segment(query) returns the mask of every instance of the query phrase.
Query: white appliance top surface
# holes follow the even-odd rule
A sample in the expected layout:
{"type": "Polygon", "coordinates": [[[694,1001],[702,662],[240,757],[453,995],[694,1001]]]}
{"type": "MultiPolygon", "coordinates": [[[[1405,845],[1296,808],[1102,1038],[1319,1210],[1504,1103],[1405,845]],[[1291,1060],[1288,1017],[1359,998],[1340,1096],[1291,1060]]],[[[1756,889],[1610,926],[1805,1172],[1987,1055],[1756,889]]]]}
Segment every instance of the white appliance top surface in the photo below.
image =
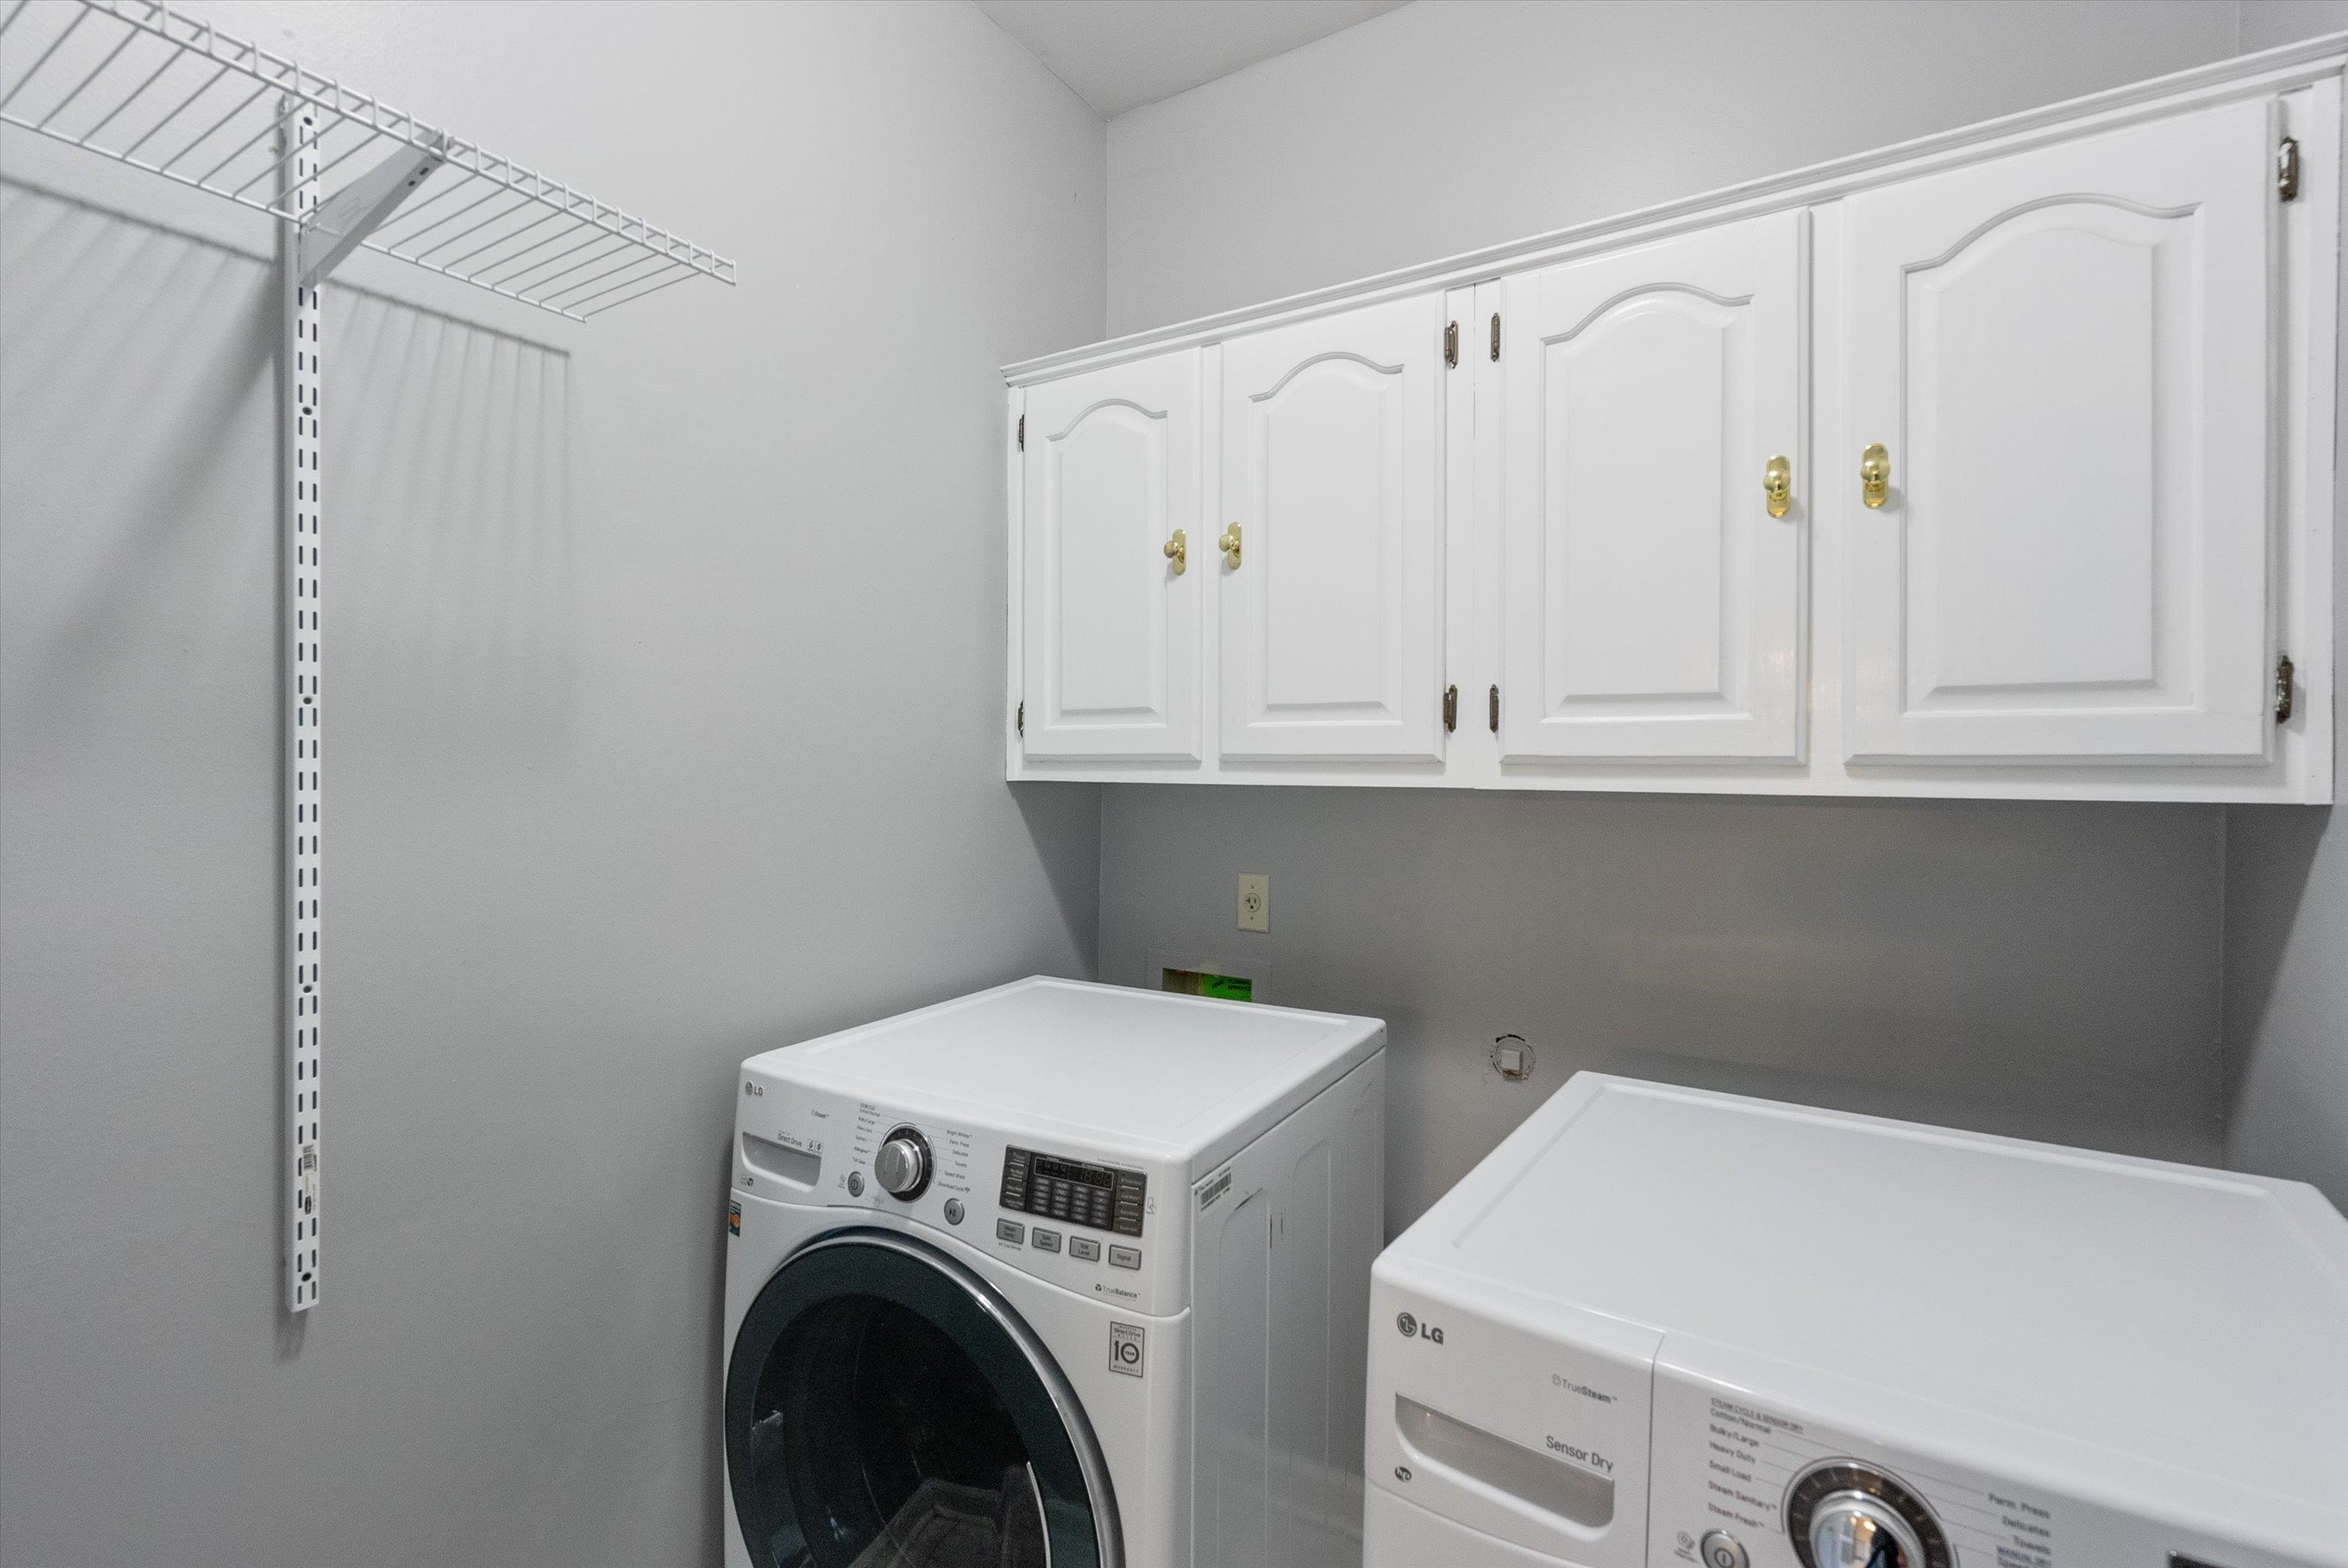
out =
{"type": "Polygon", "coordinates": [[[1583,1073],[1574,1078],[1395,1246],[1424,1263],[1674,1334],[1694,1336],[2059,1432],[2110,1449],[2272,1483],[2282,1475],[2348,1477],[2348,1222],[2303,1185],[1583,1073]]]}
{"type": "Polygon", "coordinates": [[[789,1080],[999,1128],[1093,1139],[1170,1158],[1224,1157],[1334,1082],[1383,1045],[1384,1026],[1377,1020],[1036,977],[766,1054],[745,1065],[789,1080]]]}

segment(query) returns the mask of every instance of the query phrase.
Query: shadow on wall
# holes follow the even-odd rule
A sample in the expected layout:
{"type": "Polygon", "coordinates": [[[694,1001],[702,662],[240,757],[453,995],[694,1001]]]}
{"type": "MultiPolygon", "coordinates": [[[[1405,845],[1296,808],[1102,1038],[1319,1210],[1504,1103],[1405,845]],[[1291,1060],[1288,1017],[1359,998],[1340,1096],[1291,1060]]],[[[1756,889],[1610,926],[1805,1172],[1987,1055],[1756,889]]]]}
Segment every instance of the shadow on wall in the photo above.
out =
{"type": "MultiPolygon", "coordinates": [[[[257,600],[274,596],[276,456],[252,438],[272,429],[280,321],[273,260],[16,179],[0,181],[0,355],[11,362],[5,419],[13,445],[69,460],[13,464],[5,488],[12,575],[33,604],[38,636],[11,638],[7,720],[20,744],[57,736],[127,656],[126,646],[162,626],[183,654],[250,639],[257,600]],[[185,417],[155,421],[158,406],[185,417]]],[[[574,691],[577,593],[569,534],[570,363],[566,351],[345,285],[326,289],[324,449],[327,699],[344,713],[366,709],[393,758],[407,751],[401,717],[424,717],[440,748],[455,741],[490,757],[560,746],[574,691]]]]}
{"type": "Polygon", "coordinates": [[[5,420],[19,450],[0,479],[10,524],[5,546],[18,572],[42,558],[69,568],[53,579],[39,640],[11,639],[7,715],[18,743],[36,742],[67,720],[116,660],[128,630],[162,618],[184,639],[224,606],[241,602],[252,573],[273,569],[265,518],[238,550],[221,551],[196,525],[189,498],[215,490],[248,456],[235,449],[235,430],[272,392],[279,327],[264,260],[12,180],[0,181],[1,357],[10,365],[5,420]],[[68,453],[89,448],[104,455],[83,470],[112,491],[42,494],[26,452],[68,453]],[[154,396],[160,378],[192,417],[163,431],[131,423],[154,396]],[[212,330],[196,343],[180,328],[200,311],[212,330]],[[139,349],[160,339],[175,346],[170,356],[142,357],[139,349]],[[149,449],[134,462],[123,449],[134,442],[149,449]]]}
{"type": "Polygon", "coordinates": [[[2348,828],[2336,807],[2234,807],[2229,811],[2226,923],[2226,1125],[2228,1162],[2235,1168],[2312,1182],[2338,1204],[2348,1208],[2348,828]]]}
{"type": "MultiPolygon", "coordinates": [[[[277,266],[270,256],[11,176],[0,181],[0,425],[9,444],[0,466],[0,733],[5,734],[10,987],[5,1073],[18,1106],[52,1106],[12,1151],[15,1213],[71,1213],[92,1199],[66,1115],[92,1058],[170,1100],[175,1124],[205,1130],[203,1161],[158,1137],[127,1136],[102,1187],[220,1194],[244,1222],[275,1202],[278,640],[277,266]]],[[[576,707],[577,622],[570,496],[570,357],[562,350],[343,285],[326,290],[324,418],[325,727],[333,886],[359,888],[385,791],[417,796],[419,759],[448,776],[426,821],[446,825],[448,796],[488,767],[536,767],[566,746],[576,707]]],[[[442,853],[426,871],[427,901],[445,908],[467,860],[437,830],[375,861],[414,866],[419,841],[442,853]]],[[[252,1281],[275,1277],[274,1213],[240,1226],[252,1281]]],[[[278,1315],[279,1357],[300,1351],[302,1321],[278,1315]]]]}
{"type": "Polygon", "coordinates": [[[1076,950],[1084,954],[1086,975],[1099,975],[1100,825],[1097,786],[1029,781],[1007,786],[1047,880],[1061,921],[1076,950]]]}
{"type": "MultiPolygon", "coordinates": [[[[2256,869],[2258,901],[2230,901],[2228,911],[2227,1036],[2230,1047],[2239,1047],[2256,1038],[2268,1020],[2293,926],[2306,898],[2312,873],[2334,809],[2291,807],[2258,810],[2256,869]]],[[[2250,1060],[2246,1050],[2229,1049],[2227,1090],[2230,1103],[2241,1093],[2250,1060]]],[[[2243,846],[2234,846],[2237,864],[2230,864],[2230,882],[2235,880],[2243,846]]],[[[2237,832],[2230,837],[2245,840],[2250,835],[2237,832]]]]}
{"type": "Polygon", "coordinates": [[[395,767],[409,738],[512,767],[562,753],[578,715],[582,587],[572,537],[571,360],[566,351],[366,292],[329,286],[325,295],[328,572],[339,575],[345,638],[341,663],[363,670],[378,759],[395,767]]]}

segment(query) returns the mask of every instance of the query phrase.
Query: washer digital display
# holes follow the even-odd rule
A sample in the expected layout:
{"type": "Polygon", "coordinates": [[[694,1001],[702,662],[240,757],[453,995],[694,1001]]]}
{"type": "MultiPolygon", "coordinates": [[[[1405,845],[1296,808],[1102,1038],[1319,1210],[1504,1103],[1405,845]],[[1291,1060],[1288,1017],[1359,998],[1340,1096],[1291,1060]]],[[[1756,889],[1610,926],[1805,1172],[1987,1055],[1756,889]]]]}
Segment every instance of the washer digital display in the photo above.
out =
{"type": "Polygon", "coordinates": [[[999,1197],[1003,1208],[1068,1223],[1138,1237],[1143,1233],[1147,1178],[1140,1172],[1066,1159],[1014,1147],[1006,1150],[999,1197]]]}

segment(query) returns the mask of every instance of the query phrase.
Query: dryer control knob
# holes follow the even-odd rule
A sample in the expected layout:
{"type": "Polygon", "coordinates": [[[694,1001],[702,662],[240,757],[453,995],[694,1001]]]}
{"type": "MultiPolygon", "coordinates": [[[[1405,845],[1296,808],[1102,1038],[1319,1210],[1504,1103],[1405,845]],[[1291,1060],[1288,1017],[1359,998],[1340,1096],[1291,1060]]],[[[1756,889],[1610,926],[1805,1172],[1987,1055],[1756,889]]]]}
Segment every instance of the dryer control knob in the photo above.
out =
{"type": "Polygon", "coordinates": [[[925,1190],[932,1174],[931,1150],[924,1137],[914,1128],[901,1125],[888,1135],[874,1160],[874,1176],[883,1190],[900,1200],[910,1201],[925,1190]]]}
{"type": "Polygon", "coordinates": [[[1875,1499],[1853,1493],[1828,1500],[1813,1513],[1810,1534],[1811,1554],[1818,1568],[1925,1568],[1925,1550],[1907,1522],[1875,1499]]]}
{"type": "Polygon", "coordinates": [[[1802,1568],[1953,1568],[1953,1556],[1940,1525],[1921,1499],[1896,1479],[1863,1461],[1846,1459],[1814,1464],[1799,1474],[1787,1494],[1785,1518],[1802,1568]]]}

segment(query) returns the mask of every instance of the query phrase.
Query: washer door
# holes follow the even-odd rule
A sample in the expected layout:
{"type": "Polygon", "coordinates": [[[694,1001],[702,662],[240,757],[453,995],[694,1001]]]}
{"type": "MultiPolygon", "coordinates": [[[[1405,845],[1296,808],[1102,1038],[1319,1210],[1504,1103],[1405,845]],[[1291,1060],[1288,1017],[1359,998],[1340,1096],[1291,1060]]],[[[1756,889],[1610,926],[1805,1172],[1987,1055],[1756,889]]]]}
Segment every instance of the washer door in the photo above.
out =
{"type": "Polygon", "coordinates": [[[1050,1355],[1004,1299],[976,1275],[940,1252],[890,1232],[843,1232],[795,1253],[755,1298],[731,1351],[725,1396],[725,1436],[732,1497],[751,1561],[761,1568],[1120,1568],[1121,1553],[1107,1472],[1081,1408],[1050,1355]]]}

